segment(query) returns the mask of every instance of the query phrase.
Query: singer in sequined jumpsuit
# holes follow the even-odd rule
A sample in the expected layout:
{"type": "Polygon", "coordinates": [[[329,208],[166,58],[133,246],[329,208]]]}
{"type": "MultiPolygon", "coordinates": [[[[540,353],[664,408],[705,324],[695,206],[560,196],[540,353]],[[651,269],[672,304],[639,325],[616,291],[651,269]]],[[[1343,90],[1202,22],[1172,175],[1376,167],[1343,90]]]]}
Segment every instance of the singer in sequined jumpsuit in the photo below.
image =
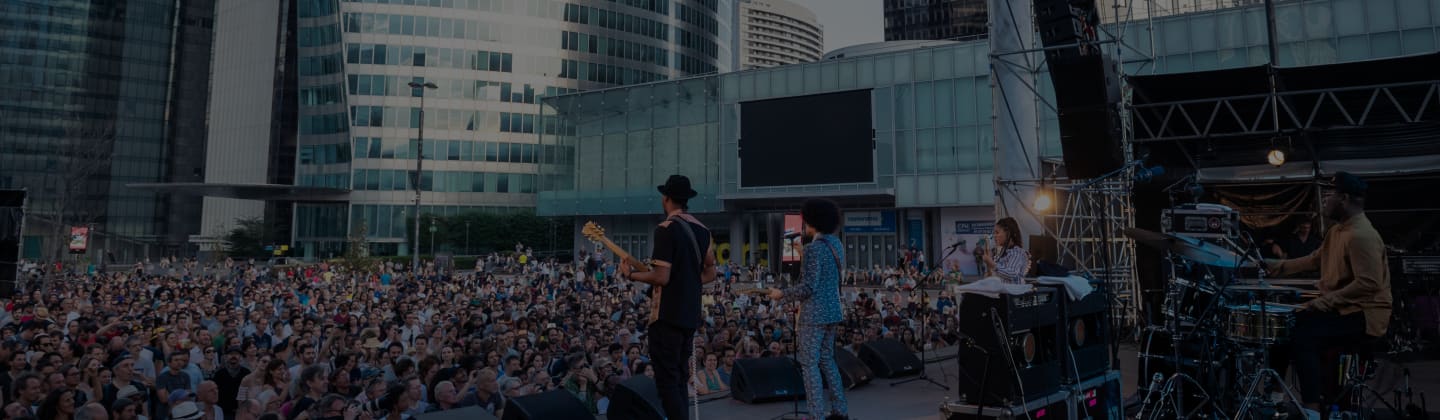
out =
{"type": "Polygon", "coordinates": [[[804,378],[809,414],[815,418],[846,419],[848,410],[839,370],[835,363],[833,354],[837,333],[843,317],[839,287],[844,246],[835,235],[840,223],[840,210],[834,202],[827,200],[809,200],[802,206],[802,219],[804,223],[804,237],[812,239],[802,254],[803,267],[800,283],[784,290],[770,289],[770,297],[783,303],[800,302],[797,336],[800,346],[797,357],[804,378]],[[827,390],[823,383],[831,384],[827,390]]]}

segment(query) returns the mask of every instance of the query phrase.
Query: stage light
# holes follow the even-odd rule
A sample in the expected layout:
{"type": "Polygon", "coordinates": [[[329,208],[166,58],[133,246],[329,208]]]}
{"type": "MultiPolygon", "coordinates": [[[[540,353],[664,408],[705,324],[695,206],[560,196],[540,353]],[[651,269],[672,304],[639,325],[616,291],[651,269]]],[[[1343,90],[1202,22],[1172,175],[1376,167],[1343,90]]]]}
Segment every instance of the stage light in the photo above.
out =
{"type": "Polygon", "coordinates": [[[1053,198],[1050,192],[1042,190],[1037,192],[1033,205],[1033,209],[1038,212],[1048,212],[1053,206],[1053,198]]]}
{"type": "Polygon", "coordinates": [[[1267,154],[1267,160],[1270,165],[1277,167],[1284,165],[1286,161],[1286,156],[1284,151],[1277,147],[1272,147],[1267,154]]]}

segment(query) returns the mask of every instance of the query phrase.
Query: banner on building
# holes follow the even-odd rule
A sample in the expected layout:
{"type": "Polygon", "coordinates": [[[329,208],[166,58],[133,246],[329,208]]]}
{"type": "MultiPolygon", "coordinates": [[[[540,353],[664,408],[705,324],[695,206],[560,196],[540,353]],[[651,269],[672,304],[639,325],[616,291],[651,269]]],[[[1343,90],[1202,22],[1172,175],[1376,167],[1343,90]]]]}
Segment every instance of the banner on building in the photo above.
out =
{"type": "Polygon", "coordinates": [[[846,233],[896,233],[896,217],[894,211],[849,211],[844,213],[843,231],[846,233]]]}
{"type": "Polygon", "coordinates": [[[82,254],[86,252],[88,243],[89,228],[85,226],[71,226],[70,231],[69,251],[73,254],[82,254]]]}
{"type": "Polygon", "coordinates": [[[946,271],[958,271],[967,276],[978,276],[980,272],[980,264],[976,257],[978,247],[984,242],[988,242],[994,231],[994,221],[962,221],[958,220],[953,222],[942,236],[946,242],[944,251],[950,256],[944,260],[946,271]]]}
{"type": "Polygon", "coordinates": [[[797,262],[801,260],[803,229],[803,223],[801,215],[797,214],[786,214],[784,217],[783,243],[786,245],[782,248],[782,262],[797,262]]]}

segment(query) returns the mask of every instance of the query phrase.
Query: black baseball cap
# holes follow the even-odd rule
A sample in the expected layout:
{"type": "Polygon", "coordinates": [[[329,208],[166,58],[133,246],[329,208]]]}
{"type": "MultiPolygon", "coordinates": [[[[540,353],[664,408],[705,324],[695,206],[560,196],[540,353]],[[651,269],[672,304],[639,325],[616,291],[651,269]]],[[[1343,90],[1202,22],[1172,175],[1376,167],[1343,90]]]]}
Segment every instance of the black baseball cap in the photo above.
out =
{"type": "Polygon", "coordinates": [[[1336,192],[1343,193],[1356,197],[1365,197],[1368,189],[1368,183],[1362,179],[1348,172],[1342,171],[1334,173],[1327,186],[1333,188],[1336,192]]]}

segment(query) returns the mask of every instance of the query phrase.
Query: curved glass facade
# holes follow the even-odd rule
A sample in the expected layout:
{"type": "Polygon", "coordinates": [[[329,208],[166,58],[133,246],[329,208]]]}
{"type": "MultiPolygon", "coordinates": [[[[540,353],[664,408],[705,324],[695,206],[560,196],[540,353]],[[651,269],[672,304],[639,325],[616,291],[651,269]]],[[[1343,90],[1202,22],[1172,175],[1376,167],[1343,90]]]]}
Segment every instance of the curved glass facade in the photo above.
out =
{"type": "Polygon", "coordinates": [[[422,212],[448,215],[472,211],[534,211],[540,157],[557,154],[538,145],[538,132],[559,125],[546,122],[537,104],[546,96],[729,70],[731,61],[729,23],[734,0],[301,0],[299,48],[301,66],[300,153],[296,178],[301,185],[343,186],[352,190],[349,204],[297,204],[295,241],[301,256],[322,258],[342,253],[346,236],[364,227],[373,251],[383,254],[408,252],[405,220],[413,218],[415,155],[426,160],[419,184],[423,192],[422,212]],[[407,85],[412,82],[433,82],[439,87],[422,92],[407,85]],[[425,139],[420,147],[419,128],[423,123],[425,139]],[[425,97],[423,122],[420,110],[422,93],[425,97]]]}

